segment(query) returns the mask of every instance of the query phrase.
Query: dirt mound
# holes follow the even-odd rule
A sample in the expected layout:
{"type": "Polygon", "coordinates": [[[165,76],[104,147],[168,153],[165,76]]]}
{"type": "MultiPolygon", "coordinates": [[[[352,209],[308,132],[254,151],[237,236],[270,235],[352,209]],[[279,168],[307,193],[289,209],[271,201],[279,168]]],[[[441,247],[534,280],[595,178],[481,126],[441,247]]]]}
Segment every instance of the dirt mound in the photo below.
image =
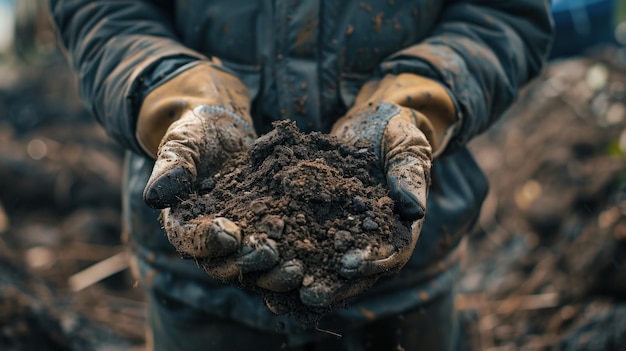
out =
{"type": "MultiPolygon", "coordinates": [[[[294,122],[285,121],[274,123],[274,130],[258,139],[248,153],[244,153],[231,160],[222,172],[203,182],[200,192],[178,206],[172,208],[172,212],[187,211],[187,220],[202,214],[228,218],[238,223],[247,237],[271,238],[277,242],[282,262],[297,259],[303,263],[304,273],[303,286],[321,282],[326,285],[335,286],[345,279],[337,274],[342,255],[352,249],[363,249],[370,245],[375,249],[385,242],[393,242],[398,248],[407,245],[410,239],[410,228],[394,214],[394,204],[387,191],[369,172],[377,157],[364,145],[358,148],[339,144],[335,139],[317,132],[306,134],[300,133],[294,122]]],[[[320,314],[329,309],[307,308],[299,302],[297,291],[285,294],[262,292],[271,303],[284,306],[293,313],[320,314]]],[[[252,287],[253,275],[240,282],[243,286],[252,287]]],[[[366,283],[373,284],[376,277],[366,283]]]]}

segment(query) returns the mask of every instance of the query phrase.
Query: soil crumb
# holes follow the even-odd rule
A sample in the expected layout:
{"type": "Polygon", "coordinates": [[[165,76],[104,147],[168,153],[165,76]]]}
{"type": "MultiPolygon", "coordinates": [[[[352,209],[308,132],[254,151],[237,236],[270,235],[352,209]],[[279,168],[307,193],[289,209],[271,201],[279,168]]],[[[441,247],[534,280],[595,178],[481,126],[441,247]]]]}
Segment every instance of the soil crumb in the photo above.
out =
{"type": "MultiPolygon", "coordinates": [[[[184,214],[189,219],[208,214],[212,217],[226,217],[238,223],[246,237],[271,238],[277,242],[282,262],[297,259],[303,263],[303,285],[322,282],[331,286],[338,286],[346,280],[337,274],[342,255],[352,249],[363,249],[369,245],[375,250],[387,241],[401,248],[410,242],[410,225],[402,221],[394,212],[394,202],[388,195],[388,190],[372,175],[375,168],[376,157],[368,145],[348,146],[325,134],[314,132],[307,134],[301,133],[293,121],[281,121],[274,124],[274,129],[257,140],[248,152],[242,153],[228,161],[222,172],[204,180],[199,186],[199,191],[171,211],[188,211],[184,214]]],[[[312,308],[301,303],[297,291],[275,293],[254,287],[255,274],[247,274],[236,283],[260,293],[271,306],[280,306],[280,310],[296,317],[303,324],[314,324],[322,315],[340,307],[312,308]]],[[[371,286],[378,277],[357,283],[371,286]]]]}

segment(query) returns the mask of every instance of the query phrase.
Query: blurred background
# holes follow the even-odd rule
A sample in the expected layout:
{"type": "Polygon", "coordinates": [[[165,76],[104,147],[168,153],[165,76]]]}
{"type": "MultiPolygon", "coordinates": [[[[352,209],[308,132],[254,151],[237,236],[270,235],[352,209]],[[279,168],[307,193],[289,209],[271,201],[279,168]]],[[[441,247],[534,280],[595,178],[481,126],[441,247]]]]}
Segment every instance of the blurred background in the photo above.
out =
{"type": "MultiPolygon", "coordinates": [[[[553,0],[556,35],[549,65],[543,74],[525,88],[518,102],[491,130],[472,142],[471,146],[493,185],[475,231],[470,235],[463,279],[459,283],[458,308],[465,321],[473,350],[626,350],[626,0],[553,0]]],[[[46,0],[0,0],[0,350],[143,350],[144,315],[142,293],[129,273],[120,223],[121,149],[111,141],[78,99],[76,83],[59,48],[47,14],[46,0]]]]}

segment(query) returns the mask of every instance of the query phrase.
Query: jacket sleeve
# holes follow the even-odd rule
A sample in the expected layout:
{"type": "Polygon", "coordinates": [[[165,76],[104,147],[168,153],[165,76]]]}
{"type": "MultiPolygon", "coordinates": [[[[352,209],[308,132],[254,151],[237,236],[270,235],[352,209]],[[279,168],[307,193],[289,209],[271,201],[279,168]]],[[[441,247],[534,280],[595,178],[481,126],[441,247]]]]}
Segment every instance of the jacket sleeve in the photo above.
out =
{"type": "Polygon", "coordinates": [[[548,0],[458,0],[447,2],[437,25],[431,35],[424,41],[394,54],[380,64],[380,74],[413,73],[435,79],[445,84],[456,101],[459,122],[452,140],[448,146],[447,152],[467,144],[472,138],[486,129],[514,102],[521,86],[540,72],[551,43],[552,23],[548,0]]]}
{"type": "Polygon", "coordinates": [[[149,1],[133,0],[104,0],[100,1],[80,0],[50,0],[51,14],[63,45],[66,49],[73,71],[78,75],[79,93],[83,101],[111,136],[126,147],[141,152],[135,137],[136,117],[141,97],[147,85],[154,84],[155,77],[163,76],[191,62],[207,58],[185,47],[178,41],[170,20],[161,6],[149,1]]]}

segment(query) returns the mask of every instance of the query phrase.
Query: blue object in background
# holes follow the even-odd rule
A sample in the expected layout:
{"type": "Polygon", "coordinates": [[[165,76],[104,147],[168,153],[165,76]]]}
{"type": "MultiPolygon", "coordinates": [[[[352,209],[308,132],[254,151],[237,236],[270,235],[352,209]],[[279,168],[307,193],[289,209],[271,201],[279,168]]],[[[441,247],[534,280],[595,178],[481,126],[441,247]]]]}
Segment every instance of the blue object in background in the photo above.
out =
{"type": "Polygon", "coordinates": [[[614,43],[615,18],[614,14],[617,7],[617,0],[553,0],[552,9],[555,25],[555,38],[552,51],[550,57],[555,58],[575,55],[594,45],[602,43],[614,43]]]}
{"type": "Polygon", "coordinates": [[[15,17],[16,17],[14,4],[13,0],[0,0],[0,55],[7,54],[12,50],[12,46],[14,41],[15,31],[15,17]]]}

